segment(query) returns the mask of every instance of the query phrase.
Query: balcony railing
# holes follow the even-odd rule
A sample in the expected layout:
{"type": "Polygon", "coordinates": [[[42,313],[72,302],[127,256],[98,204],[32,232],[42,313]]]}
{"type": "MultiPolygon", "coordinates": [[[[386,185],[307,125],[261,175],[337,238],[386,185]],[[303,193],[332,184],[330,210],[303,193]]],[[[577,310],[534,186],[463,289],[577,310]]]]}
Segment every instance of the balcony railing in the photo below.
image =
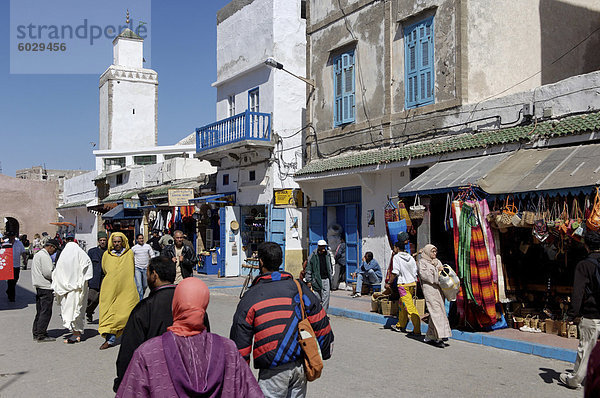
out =
{"type": "Polygon", "coordinates": [[[263,141],[271,141],[271,115],[266,113],[261,113],[246,111],[245,112],[196,129],[196,136],[197,152],[199,152],[244,140],[263,141]]]}

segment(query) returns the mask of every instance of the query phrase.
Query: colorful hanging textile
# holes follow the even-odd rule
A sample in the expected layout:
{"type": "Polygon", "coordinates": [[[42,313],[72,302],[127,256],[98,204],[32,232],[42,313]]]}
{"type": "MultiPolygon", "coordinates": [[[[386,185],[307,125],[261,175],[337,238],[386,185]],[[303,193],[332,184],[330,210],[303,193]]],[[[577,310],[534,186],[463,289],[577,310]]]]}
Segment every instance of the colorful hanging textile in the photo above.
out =
{"type": "Polygon", "coordinates": [[[388,226],[388,222],[394,222],[399,220],[398,211],[397,209],[391,201],[388,202],[384,209],[384,217],[386,229],[386,233],[388,238],[388,242],[391,248],[393,248],[393,242],[391,239],[391,235],[388,226]]]}
{"type": "Polygon", "coordinates": [[[487,220],[487,215],[490,213],[489,208],[487,201],[484,199],[476,203],[478,211],[480,224],[482,229],[486,247],[490,266],[492,274],[493,280],[496,284],[498,281],[498,274],[496,258],[495,251],[495,246],[493,237],[491,229],[487,220]]]}
{"type": "Polygon", "coordinates": [[[496,297],[495,290],[491,270],[489,264],[487,252],[481,227],[479,225],[472,227],[471,233],[470,262],[472,288],[475,299],[475,303],[484,311],[482,312],[477,311],[476,316],[481,327],[485,327],[490,326],[496,323],[496,307],[495,309],[496,297]]]}
{"type": "Polygon", "coordinates": [[[11,246],[7,248],[0,248],[0,280],[10,280],[14,278],[13,271],[13,250],[11,246]]]}
{"type": "Polygon", "coordinates": [[[470,266],[471,238],[471,223],[474,216],[472,207],[466,204],[463,204],[459,221],[459,225],[458,229],[459,233],[457,268],[459,273],[459,277],[462,278],[466,296],[468,300],[475,300],[471,283],[471,277],[472,275],[470,266]]]}

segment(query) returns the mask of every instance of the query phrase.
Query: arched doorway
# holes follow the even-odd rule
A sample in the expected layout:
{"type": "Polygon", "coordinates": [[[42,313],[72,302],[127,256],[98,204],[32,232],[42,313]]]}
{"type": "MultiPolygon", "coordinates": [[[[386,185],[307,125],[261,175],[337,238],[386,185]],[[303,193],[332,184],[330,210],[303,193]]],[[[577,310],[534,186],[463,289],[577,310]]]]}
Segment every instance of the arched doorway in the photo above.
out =
{"type": "Polygon", "coordinates": [[[20,226],[18,220],[12,217],[5,217],[5,231],[11,231],[15,232],[16,235],[19,236],[19,232],[20,226]]]}

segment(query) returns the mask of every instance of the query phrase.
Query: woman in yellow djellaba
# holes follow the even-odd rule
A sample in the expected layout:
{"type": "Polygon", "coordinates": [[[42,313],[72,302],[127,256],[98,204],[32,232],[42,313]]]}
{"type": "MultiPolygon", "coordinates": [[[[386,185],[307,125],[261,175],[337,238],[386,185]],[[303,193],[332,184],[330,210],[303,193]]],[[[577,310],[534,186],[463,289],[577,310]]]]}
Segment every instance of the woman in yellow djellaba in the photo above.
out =
{"type": "Polygon", "coordinates": [[[122,333],[131,311],[139,301],[139,296],[134,278],[134,254],[130,249],[127,237],[123,233],[115,232],[110,235],[108,249],[102,257],[102,268],[104,275],[101,285],[99,303],[99,325],[98,332],[105,338],[105,342],[100,346],[100,351],[116,345],[116,337],[122,333]]]}

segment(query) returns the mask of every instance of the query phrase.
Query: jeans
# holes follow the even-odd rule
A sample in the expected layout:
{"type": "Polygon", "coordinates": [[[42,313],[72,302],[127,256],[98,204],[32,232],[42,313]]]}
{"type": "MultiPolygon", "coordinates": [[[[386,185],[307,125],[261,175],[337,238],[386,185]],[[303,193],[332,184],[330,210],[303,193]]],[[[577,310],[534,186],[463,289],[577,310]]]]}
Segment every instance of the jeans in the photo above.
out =
{"type": "Polygon", "coordinates": [[[320,299],[321,304],[324,310],[327,311],[329,306],[330,296],[330,284],[329,279],[322,279],[322,287],[323,287],[321,291],[315,291],[315,292],[318,296],[320,299]]]}
{"type": "Polygon", "coordinates": [[[7,281],[7,291],[6,291],[9,301],[15,301],[16,287],[17,283],[19,279],[20,271],[20,267],[15,267],[17,268],[13,268],[13,279],[7,281]]]}
{"type": "Polygon", "coordinates": [[[331,290],[336,290],[339,288],[339,284],[342,282],[346,282],[346,267],[345,263],[344,265],[336,263],[335,266],[335,270],[333,279],[331,283],[331,290]]]}
{"type": "Polygon", "coordinates": [[[586,375],[588,362],[590,354],[596,343],[600,334],[600,319],[583,318],[582,316],[579,326],[579,330],[580,338],[577,350],[577,355],[573,373],[567,376],[568,385],[575,386],[582,383],[586,375]]]}
{"type": "Polygon", "coordinates": [[[407,327],[409,316],[414,327],[413,333],[420,334],[421,328],[419,314],[412,299],[416,289],[416,284],[409,284],[407,285],[398,285],[400,293],[400,309],[398,322],[396,326],[402,329],[407,327]]]}
{"type": "Polygon", "coordinates": [[[365,283],[372,285],[381,283],[381,279],[379,279],[374,270],[370,269],[370,270],[366,272],[362,272],[358,273],[357,280],[357,285],[356,290],[359,294],[362,291],[363,279],[367,282],[365,283]]]}
{"type": "Polygon", "coordinates": [[[139,268],[135,267],[134,269],[135,271],[134,275],[135,281],[140,299],[141,300],[143,299],[145,291],[147,287],[146,269],[139,268]]]}
{"type": "Polygon", "coordinates": [[[52,316],[52,311],[54,296],[52,289],[46,289],[36,288],[36,315],[33,323],[32,332],[34,338],[41,338],[47,336],[47,329],[52,316]]]}
{"type": "Polygon", "coordinates": [[[116,335],[114,334],[113,334],[108,333],[104,334],[105,339],[109,344],[114,345],[116,344],[116,335]]]}
{"type": "Polygon", "coordinates": [[[272,368],[259,370],[258,383],[263,393],[266,398],[300,398],[306,396],[307,386],[307,381],[304,372],[304,368],[301,361],[295,361],[272,368]]]}

